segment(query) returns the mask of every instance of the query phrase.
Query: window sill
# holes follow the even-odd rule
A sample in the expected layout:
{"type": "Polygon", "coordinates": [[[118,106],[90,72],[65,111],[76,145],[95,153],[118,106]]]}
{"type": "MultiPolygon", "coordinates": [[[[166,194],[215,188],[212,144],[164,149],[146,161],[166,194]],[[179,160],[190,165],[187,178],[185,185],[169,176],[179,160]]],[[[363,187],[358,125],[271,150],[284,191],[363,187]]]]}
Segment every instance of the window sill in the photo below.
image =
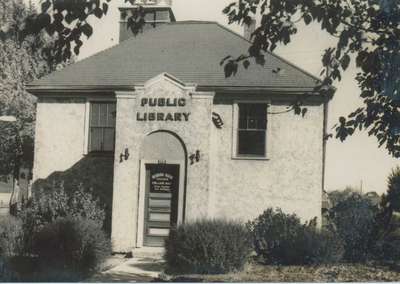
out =
{"type": "Polygon", "coordinates": [[[231,160],[252,160],[267,161],[271,159],[268,157],[252,156],[232,156],[231,160]]]}

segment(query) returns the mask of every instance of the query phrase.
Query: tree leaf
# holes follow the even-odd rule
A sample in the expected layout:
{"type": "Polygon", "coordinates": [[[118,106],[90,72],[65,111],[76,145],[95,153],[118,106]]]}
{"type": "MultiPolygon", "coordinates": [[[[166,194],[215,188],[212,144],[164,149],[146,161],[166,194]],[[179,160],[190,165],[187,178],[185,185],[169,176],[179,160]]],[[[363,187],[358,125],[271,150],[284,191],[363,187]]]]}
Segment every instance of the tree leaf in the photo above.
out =
{"type": "Polygon", "coordinates": [[[69,24],[70,24],[76,19],[73,15],[72,13],[68,12],[65,16],[65,21],[69,24]]]}
{"type": "Polygon", "coordinates": [[[81,32],[87,36],[89,38],[93,33],[93,28],[87,23],[83,25],[80,28],[81,32]]]}
{"type": "Polygon", "coordinates": [[[248,69],[248,68],[250,65],[250,61],[248,60],[244,60],[243,63],[244,68],[247,69],[248,69]]]}
{"type": "Polygon", "coordinates": [[[236,5],[236,2],[233,2],[231,3],[222,10],[224,11],[222,11],[224,14],[228,14],[230,12],[232,7],[236,5]]]}
{"type": "Polygon", "coordinates": [[[46,13],[50,7],[51,5],[51,4],[50,0],[48,0],[44,1],[41,5],[41,9],[42,13],[46,13]]]}
{"type": "Polygon", "coordinates": [[[236,75],[238,69],[238,65],[236,61],[231,60],[226,64],[225,63],[224,69],[226,79],[227,78],[236,75]]]}
{"type": "Polygon", "coordinates": [[[227,56],[220,61],[220,66],[222,66],[226,61],[227,60],[233,57],[229,55],[227,56]]]}
{"type": "Polygon", "coordinates": [[[51,24],[51,19],[50,15],[49,15],[45,13],[42,13],[38,15],[36,21],[36,27],[38,31],[46,27],[51,24]]]}
{"type": "Polygon", "coordinates": [[[341,67],[344,69],[342,70],[346,70],[348,68],[350,61],[350,56],[347,54],[346,54],[342,57],[341,62],[341,67]]]}
{"type": "Polygon", "coordinates": [[[98,6],[93,12],[96,17],[98,18],[102,18],[103,14],[103,12],[98,6]]]}
{"type": "Polygon", "coordinates": [[[104,15],[106,15],[108,11],[108,4],[107,3],[103,3],[102,6],[104,15]]]}
{"type": "Polygon", "coordinates": [[[74,48],[74,53],[77,55],[79,55],[80,51],[80,46],[76,45],[74,48]]]}
{"type": "Polygon", "coordinates": [[[348,45],[349,39],[350,34],[349,33],[347,30],[343,30],[341,34],[340,35],[338,43],[338,48],[340,49],[346,47],[348,45]]]}
{"type": "Polygon", "coordinates": [[[311,15],[307,13],[308,14],[304,14],[303,19],[306,25],[310,24],[312,21],[312,17],[311,15]]]}
{"type": "Polygon", "coordinates": [[[266,62],[265,57],[265,56],[261,54],[262,55],[260,55],[256,57],[255,58],[257,64],[264,66],[266,62]]]}

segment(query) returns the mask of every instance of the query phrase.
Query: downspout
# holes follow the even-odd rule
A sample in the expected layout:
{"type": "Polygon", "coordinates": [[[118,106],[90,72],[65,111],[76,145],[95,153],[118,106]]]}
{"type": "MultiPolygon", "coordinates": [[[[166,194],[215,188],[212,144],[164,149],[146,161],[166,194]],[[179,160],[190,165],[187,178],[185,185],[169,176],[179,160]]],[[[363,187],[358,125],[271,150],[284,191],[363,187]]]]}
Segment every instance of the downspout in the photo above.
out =
{"type": "Polygon", "coordinates": [[[326,98],[326,101],[324,102],[323,109],[323,128],[322,145],[323,149],[322,164],[322,189],[321,193],[322,195],[325,190],[325,182],[326,162],[326,148],[328,136],[327,135],[328,114],[328,107],[330,98],[326,98]]]}

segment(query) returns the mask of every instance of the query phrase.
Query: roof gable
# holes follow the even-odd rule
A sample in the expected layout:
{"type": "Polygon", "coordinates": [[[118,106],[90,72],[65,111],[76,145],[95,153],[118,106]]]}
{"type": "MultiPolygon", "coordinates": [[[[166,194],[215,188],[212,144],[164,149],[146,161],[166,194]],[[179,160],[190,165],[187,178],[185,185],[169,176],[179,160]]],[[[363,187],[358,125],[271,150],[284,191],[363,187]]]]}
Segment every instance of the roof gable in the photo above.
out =
{"type": "Polygon", "coordinates": [[[247,70],[241,70],[234,76],[225,78],[224,69],[219,62],[228,55],[235,57],[247,51],[251,43],[228,29],[214,22],[177,22],[158,27],[123,42],[118,45],[98,53],[88,58],[66,67],[30,84],[28,88],[33,91],[37,89],[111,89],[115,90],[132,89],[138,85],[142,85],[159,74],[166,72],[172,76],[178,78],[186,84],[212,88],[246,88],[312,90],[317,83],[318,79],[271,53],[266,53],[266,66],[261,66],[253,62],[247,70]],[[275,72],[278,68],[282,72],[275,72]]]}
{"type": "Polygon", "coordinates": [[[161,81],[166,82],[182,90],[191,90],[195,88],[195,85],[190,84],[186,84],[177,78],[165,72],[162,73],[152,78],[145,82],[143,86],[137,85],[136,86],[136,90],[138,87],[141,88],[147,89],[154,85],[159,84],[161,81]]]}

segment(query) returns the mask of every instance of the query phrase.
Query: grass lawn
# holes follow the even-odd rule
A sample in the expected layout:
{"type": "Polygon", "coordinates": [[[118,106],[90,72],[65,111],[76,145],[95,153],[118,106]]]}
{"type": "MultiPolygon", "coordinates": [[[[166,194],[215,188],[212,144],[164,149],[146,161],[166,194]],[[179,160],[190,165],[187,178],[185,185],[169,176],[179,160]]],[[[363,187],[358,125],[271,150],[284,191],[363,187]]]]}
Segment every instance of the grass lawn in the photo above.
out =
{"type": "Polygon", "coordinates": [[[192,282],[278,282],[367,282],[400,281],[400,270],[395,270],[385,266],[379,266],[371,264],[349,264],[314,266],[270,266],[262,265],[254,262],[247,265],[243,272],[220,275],[185,275],[175,276],[167,280],[175,282],[183,282],[187,281],[192,282]]]}

